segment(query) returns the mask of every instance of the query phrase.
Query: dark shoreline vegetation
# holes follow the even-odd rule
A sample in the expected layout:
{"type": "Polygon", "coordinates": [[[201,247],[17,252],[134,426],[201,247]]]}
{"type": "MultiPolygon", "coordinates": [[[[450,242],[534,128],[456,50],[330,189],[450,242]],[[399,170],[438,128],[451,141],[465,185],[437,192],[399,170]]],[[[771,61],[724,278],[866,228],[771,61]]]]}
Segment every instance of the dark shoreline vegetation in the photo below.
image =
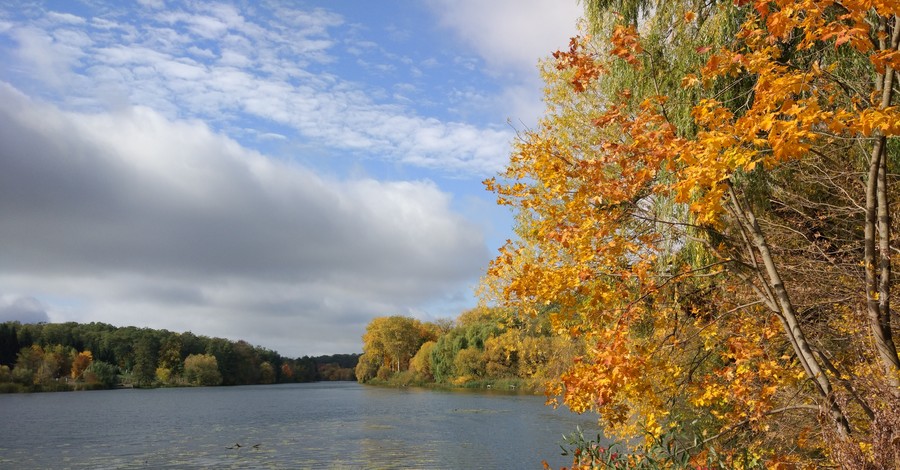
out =
{"type": "Polygon", "coordinates": [[[0,322],[0,393],[196,386],[239,385],[291,383],[338,380],[355,380],[354,371],[360,354],[339,354],[313,357],[287,358],[274,351],[245,342],[147,328],[119,327],[101,323],[52,323],[22,324],[18,322],[0,322]]]}

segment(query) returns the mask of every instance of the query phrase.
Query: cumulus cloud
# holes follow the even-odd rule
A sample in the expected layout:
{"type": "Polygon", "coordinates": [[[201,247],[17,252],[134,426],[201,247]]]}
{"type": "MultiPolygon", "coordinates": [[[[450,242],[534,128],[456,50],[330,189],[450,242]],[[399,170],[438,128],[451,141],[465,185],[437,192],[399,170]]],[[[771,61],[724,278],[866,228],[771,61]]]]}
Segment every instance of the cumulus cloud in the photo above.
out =
{"type": "MultiPolygon", "coordinates": [[[[481,229],[451,210],[451,197],[429,181],[342,180],[323,177],[295,164],[273,160],[211,130],[204,122],[173,119],[145,107],[126,107],[114,113],[69,112],[30,99],[8,84],[1,84],[0,93],[0,212],[5,216],[0,231],[0,293],[49,292],[76,300],[77,307],[50,313],[53,320],[105,321],[118,324],[137,324],[252,340],[289,354],[351,351],[368,320],[376,315],[404,313],[440,296],[452,296],[476,280],[488,257],[481,229]]],[[[423,134],[416,146],[441,145],[442,133],[423,134]]]]}

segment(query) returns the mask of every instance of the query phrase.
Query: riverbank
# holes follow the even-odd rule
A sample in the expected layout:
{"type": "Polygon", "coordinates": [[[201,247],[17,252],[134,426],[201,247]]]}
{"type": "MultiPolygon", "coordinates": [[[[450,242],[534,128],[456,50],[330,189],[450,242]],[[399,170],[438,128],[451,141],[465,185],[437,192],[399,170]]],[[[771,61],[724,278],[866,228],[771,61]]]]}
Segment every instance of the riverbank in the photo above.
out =
{"type": "Polygon", "coordinates": [[[409,387],[416,387],[443,390],[486,390],[539,395],[543,394],[545,390],[543,382],[518,378],[485,379],[473,380],[457,383],[439,383],[423,380],[408,373],[400,373],[386,380],[375,378],[366,381],[364,385],[398,388],[409,387]]]}

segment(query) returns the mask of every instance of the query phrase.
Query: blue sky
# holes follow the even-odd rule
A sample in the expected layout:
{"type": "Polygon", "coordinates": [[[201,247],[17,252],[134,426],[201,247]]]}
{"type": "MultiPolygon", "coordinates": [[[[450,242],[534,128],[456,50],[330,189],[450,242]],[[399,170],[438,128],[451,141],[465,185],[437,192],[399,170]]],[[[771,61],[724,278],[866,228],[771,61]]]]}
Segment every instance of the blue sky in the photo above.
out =
{"type": "Polygon", "coordinates": [[[375,316],[402,314],[426,320],[454,316],[475,304],[473,290],[489,259],[511,232],[512,218],[480,184],[503,168],[516,129],[534,125],[542,110],[537,61],[566,46],[581,10],[575,0],[466,0],[306,2],[184,2],[144,0],[131,4],[86,0],[59,2],[5,2],[0,11],[0,177],[0,320],[107,322],[247,340],[291,356],[359,351],[365,325],[375,316]]]}

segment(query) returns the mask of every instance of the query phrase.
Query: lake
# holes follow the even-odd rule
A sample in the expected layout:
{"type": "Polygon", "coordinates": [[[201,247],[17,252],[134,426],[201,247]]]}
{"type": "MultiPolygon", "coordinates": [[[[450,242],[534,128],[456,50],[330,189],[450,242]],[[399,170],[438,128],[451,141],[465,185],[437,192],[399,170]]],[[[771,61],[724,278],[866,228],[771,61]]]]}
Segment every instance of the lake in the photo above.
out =
{"type": "Polygon", "coordinates": [[[321,383],[231,387],[147,389],[0,395],[0,468],[381,468],[514,469],[541,468],[542,459],[557,468],[572,462],[559,454],[561,438],[579,426],[596,434],[596,419],[545,406],[544,397],[485,391],[439,391],[427,389],[370,387],[348,382],[325,382],[321,383]]]}

